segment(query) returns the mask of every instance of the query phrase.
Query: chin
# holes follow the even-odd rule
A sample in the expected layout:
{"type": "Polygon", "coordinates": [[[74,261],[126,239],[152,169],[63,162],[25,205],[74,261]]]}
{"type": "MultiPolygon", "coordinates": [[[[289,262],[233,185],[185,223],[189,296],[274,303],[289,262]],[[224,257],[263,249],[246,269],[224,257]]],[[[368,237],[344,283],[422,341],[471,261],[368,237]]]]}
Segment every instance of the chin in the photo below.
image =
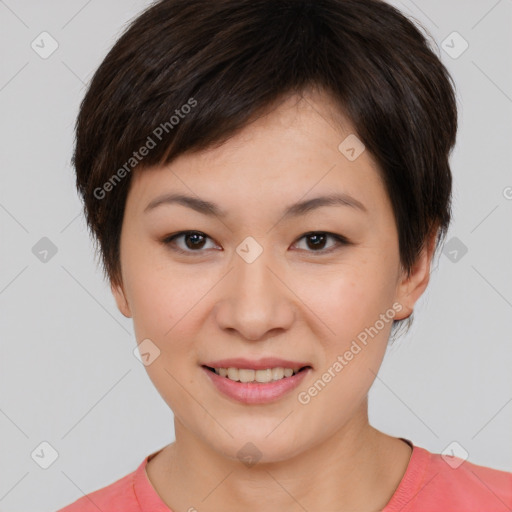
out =
{"type": "Polygon", "coordinates": [[[218,437],[213,438],[209,437],[205,440],[214,451],[226,458],[239,461],[249,467],[255,464],[270,464],[288,460],[298,455],[308,447],[291,434],[284,431],[278,432],[279,428],[275,428],[278,423],[274,421],[272,429],[267,428],[268,422],[260,422],[260,425],[254,424],[249,428],[242,428],[238,423],[238,428],[230,427],[228,423],[223,425],[233,437],[224,433],[218,437]]]}

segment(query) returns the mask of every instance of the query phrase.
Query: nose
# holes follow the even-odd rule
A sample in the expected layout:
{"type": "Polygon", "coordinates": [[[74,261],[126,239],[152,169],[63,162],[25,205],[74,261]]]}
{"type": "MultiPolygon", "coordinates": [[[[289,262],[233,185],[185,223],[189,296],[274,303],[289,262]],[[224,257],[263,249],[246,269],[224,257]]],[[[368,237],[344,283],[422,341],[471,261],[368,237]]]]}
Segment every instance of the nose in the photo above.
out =
{"type": "Polygon", "coordinates": [[[286,284],[286,272],[274,262],[271,262],[271,251],[263,251],[254,261],[249,262],[235,253],[234,258],[234,268],[223,281],[223,285],[219,292],[221,294],[215,308],[217,322],[220,328],[238,333],[241,338],[252,341],[264,340],[290,328],[296,316],[296,307],[294,301],[294,294],[286,284]]]}

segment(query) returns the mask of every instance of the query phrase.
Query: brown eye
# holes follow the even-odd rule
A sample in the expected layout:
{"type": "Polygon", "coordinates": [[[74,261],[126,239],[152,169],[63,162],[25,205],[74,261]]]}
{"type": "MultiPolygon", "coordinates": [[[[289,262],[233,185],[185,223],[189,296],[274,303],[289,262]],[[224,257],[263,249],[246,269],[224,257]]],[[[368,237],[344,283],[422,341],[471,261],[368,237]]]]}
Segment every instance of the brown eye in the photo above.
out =
{"type": "Polygon", "coordinates": [[[348,245],[349,243],[345,237],[331,233],[323,232],[310,232],[302,236],[300,240],[304,239],[307,240],[306,244],[307,252],[312,252],[324,254],[325,253],[329,253],[336,249],[341,245],[348,245]],[[329,248],[325,249],[326,242],[329,238],[335,241],[329,248]]]}
{"type": "Polygon", "coordinates": [[[179,252],[185,253],[196,252],[202,252],[201,249],[203,249],[206,241],[209,237],[203,233],[198,231],[184,231],[170,236],[165,238],[162,242],[166,245],[171,245],[173,249],[179,252]],[[184,243],[181,247],[177,246],[176,241],[179,239],[183,239],[184,243]]]}
{"type": "MultiPolygon", "coordinates": [[[[162,242],[176,252],[190,254],[196,253],[199,255],[204,251],[207,240],[212,240],[206,234],[199,231],[183,231],[169,236],[162,240],[162,242]],[[176,242],[181,239],[185,243],[179,244],[176,242]]],[[[350,245],[350,243],[345,237],[331,233],[325,232],[310,232],[303,235],[299,240],[303,239],[307,240],[305,249],[300,249],[312,253],[318,253],[318,255],[327,254],[335,250],[344,245],[350,245]],[[326,243],[330,239],[336,242],[326,249],[326,243]]]]}

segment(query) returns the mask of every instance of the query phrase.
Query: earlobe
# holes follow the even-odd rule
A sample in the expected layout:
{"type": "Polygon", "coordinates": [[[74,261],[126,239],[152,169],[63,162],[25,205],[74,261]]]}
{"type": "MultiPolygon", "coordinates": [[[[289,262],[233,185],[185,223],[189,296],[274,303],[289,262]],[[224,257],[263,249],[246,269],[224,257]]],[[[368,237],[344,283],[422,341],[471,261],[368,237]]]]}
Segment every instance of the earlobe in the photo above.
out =
{"type": "Polygon", "coordinates": [[[119,311],[127,318],[131,318],[132,314],[124,291],[121,284],[116,284],[113,282],[111,282],[111,290],[114,297],[116,301],[119,311]]]}

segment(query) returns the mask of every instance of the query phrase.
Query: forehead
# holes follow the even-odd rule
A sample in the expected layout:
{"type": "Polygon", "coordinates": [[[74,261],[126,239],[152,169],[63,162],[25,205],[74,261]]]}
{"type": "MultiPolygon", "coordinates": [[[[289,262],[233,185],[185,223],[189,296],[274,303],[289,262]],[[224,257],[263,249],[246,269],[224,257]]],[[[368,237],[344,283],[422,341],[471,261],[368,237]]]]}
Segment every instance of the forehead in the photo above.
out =
{"type": "Polygon", "coordinates": [[[300,200],[339,192],[351,195],[371,210],[373,205],[388,202],[377,165],[370,154],[358,140],[350,121],[344,117],[328,95],[310,93],[301,97],[293,96],[286,98],[255,119],[220,146],[181,155],[167,165],[134,172],[129,198],[142,209],[164,193],[180,192],[206,200],[212,199],[228,212],[231,208],[251,208],[256,211],[277,203],[281,208],[300,200]],[[355,160],[352,153],[346,154],[347,144],[357,151],[355,160]]]}

